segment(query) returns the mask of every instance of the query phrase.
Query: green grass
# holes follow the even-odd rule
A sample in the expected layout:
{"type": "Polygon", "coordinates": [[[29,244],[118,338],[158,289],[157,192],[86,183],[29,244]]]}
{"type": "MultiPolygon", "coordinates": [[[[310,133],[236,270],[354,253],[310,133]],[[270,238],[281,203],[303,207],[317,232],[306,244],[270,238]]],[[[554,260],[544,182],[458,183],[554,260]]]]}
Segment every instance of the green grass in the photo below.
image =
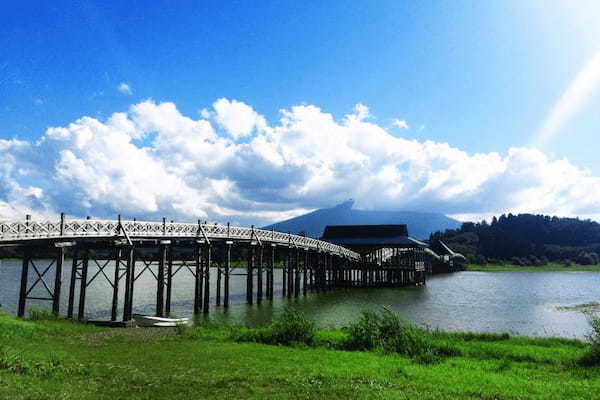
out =
{"type": "Polygon", "coordinates": [[[600,265],[575,265],[567,266],[560,264],[548,264],[544,266],[521,266],[508,264],[498,265],[489,264],[483,265],[467,264],[465,269],[469,271],[483,271],[487,272],[508,271],[538,271],[543,272],[562,271],[566,272],[570,271],[583,272],[600,272],[600,265]]]}
{"type": "Polygon", "coordinates": [[[512,337],[506,334],[425,332],[427,342],[454,348],[457,352],[434,363],[424,363],[414,357],[379,351],[340,351],[350,334],[348,330],[317,330],[309,345],[280,346],[232,340],[232,332],[239,328],[210,324],[189,330],[161,329],[121,329],[101,328],[60,320],[27,321],[0,315],[0,399],[189,399],[271,398],[280,399],[433,399],[466,398],[474,399],[561,398],[600,398],[600,367],[581,367],[577,361],[590,350],[591,345],[577,340],[512,337]]]}

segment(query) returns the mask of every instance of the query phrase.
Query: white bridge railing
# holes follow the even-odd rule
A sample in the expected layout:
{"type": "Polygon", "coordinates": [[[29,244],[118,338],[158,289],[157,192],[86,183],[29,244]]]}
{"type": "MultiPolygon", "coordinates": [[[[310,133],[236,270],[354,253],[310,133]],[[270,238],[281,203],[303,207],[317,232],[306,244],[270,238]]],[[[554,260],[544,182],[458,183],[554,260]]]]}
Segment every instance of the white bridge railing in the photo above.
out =
{"type": "Polygon", "coordinates": [[[44,221],[32,220],[0,222],[0,243],[31,240],[36,239],[50,239],[57,238],[74,239],[84,237],[96,237],[101,238],[118,236],[132,238],[188,238],[209,239],[254,240],[315,250],[321,250],[354,260],[360,260],[359,254],[341,246],[312,238],[279,232],[243,227],[216,224],[161,222],[73,219],[62,218],[58,221],[44,221]]]}

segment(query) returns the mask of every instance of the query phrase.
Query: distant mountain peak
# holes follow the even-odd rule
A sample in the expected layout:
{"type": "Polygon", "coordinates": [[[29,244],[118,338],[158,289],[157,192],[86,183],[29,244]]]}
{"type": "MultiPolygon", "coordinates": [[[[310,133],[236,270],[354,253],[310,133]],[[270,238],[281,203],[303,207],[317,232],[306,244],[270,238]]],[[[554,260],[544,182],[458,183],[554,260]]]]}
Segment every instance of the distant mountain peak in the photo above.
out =
{"type": "Polygon", "coordinates": [[[349,199],[345,201],[333,207],[333,208],[340,209],[345,209],[349,210],[353,209],[355,202],[353,199],[349,199]]]}
{"type": "Polygon", "coordinates": [[[405,211],[357,210],[352,208],[355,203],[353,199],[349,199],[330,208],[322,208],[303,215],[269,225],[262,229],[272,229],[283,232],[290,232],[295,234],[302,233],[308,236],[319,238],[322,234],[326,225],[370,225],[393,224],[403,224],[407,225],[409,235],[418,239],[426,239],[433,232],[459,228],[462,223],[442,214],[405,211]]]}

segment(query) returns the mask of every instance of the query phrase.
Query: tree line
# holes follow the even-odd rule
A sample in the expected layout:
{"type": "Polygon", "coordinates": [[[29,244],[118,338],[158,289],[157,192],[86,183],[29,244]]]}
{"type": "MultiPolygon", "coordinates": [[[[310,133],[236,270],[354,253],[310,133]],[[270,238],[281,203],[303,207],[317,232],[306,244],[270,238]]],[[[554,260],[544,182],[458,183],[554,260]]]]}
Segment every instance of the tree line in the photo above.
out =
{"type": "Polygon", "coordinates": [[[493,218],[489,224],[486,220],[477,223],[469,222],[463,223],[460,228],[431,234],[430,242],[440,239],[455,251],[463,254],[469,263],[482,264],[491,263],[498,264],[509,263],[517,265],[544,265],[550,262],[569,265],[573,263],[585,265],[598,264],[600,260],[600,224],[594,221],[575,218],[563,218],[540,215],[526,214],[513,215],[509,213],[493,218]]]}

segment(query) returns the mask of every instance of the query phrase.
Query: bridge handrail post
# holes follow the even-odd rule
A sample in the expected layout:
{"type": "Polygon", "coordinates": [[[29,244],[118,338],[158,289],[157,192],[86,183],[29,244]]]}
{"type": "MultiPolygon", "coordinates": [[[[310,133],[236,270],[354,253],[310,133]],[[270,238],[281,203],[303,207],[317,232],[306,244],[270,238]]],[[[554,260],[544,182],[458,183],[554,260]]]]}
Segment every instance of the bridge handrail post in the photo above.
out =
{"type": "Polygon", "coordinates": [[[64,236],[65,221],[65,217],[64,212],[61,212],[60,217],[60,235],[61,237],[64,236]]]}

